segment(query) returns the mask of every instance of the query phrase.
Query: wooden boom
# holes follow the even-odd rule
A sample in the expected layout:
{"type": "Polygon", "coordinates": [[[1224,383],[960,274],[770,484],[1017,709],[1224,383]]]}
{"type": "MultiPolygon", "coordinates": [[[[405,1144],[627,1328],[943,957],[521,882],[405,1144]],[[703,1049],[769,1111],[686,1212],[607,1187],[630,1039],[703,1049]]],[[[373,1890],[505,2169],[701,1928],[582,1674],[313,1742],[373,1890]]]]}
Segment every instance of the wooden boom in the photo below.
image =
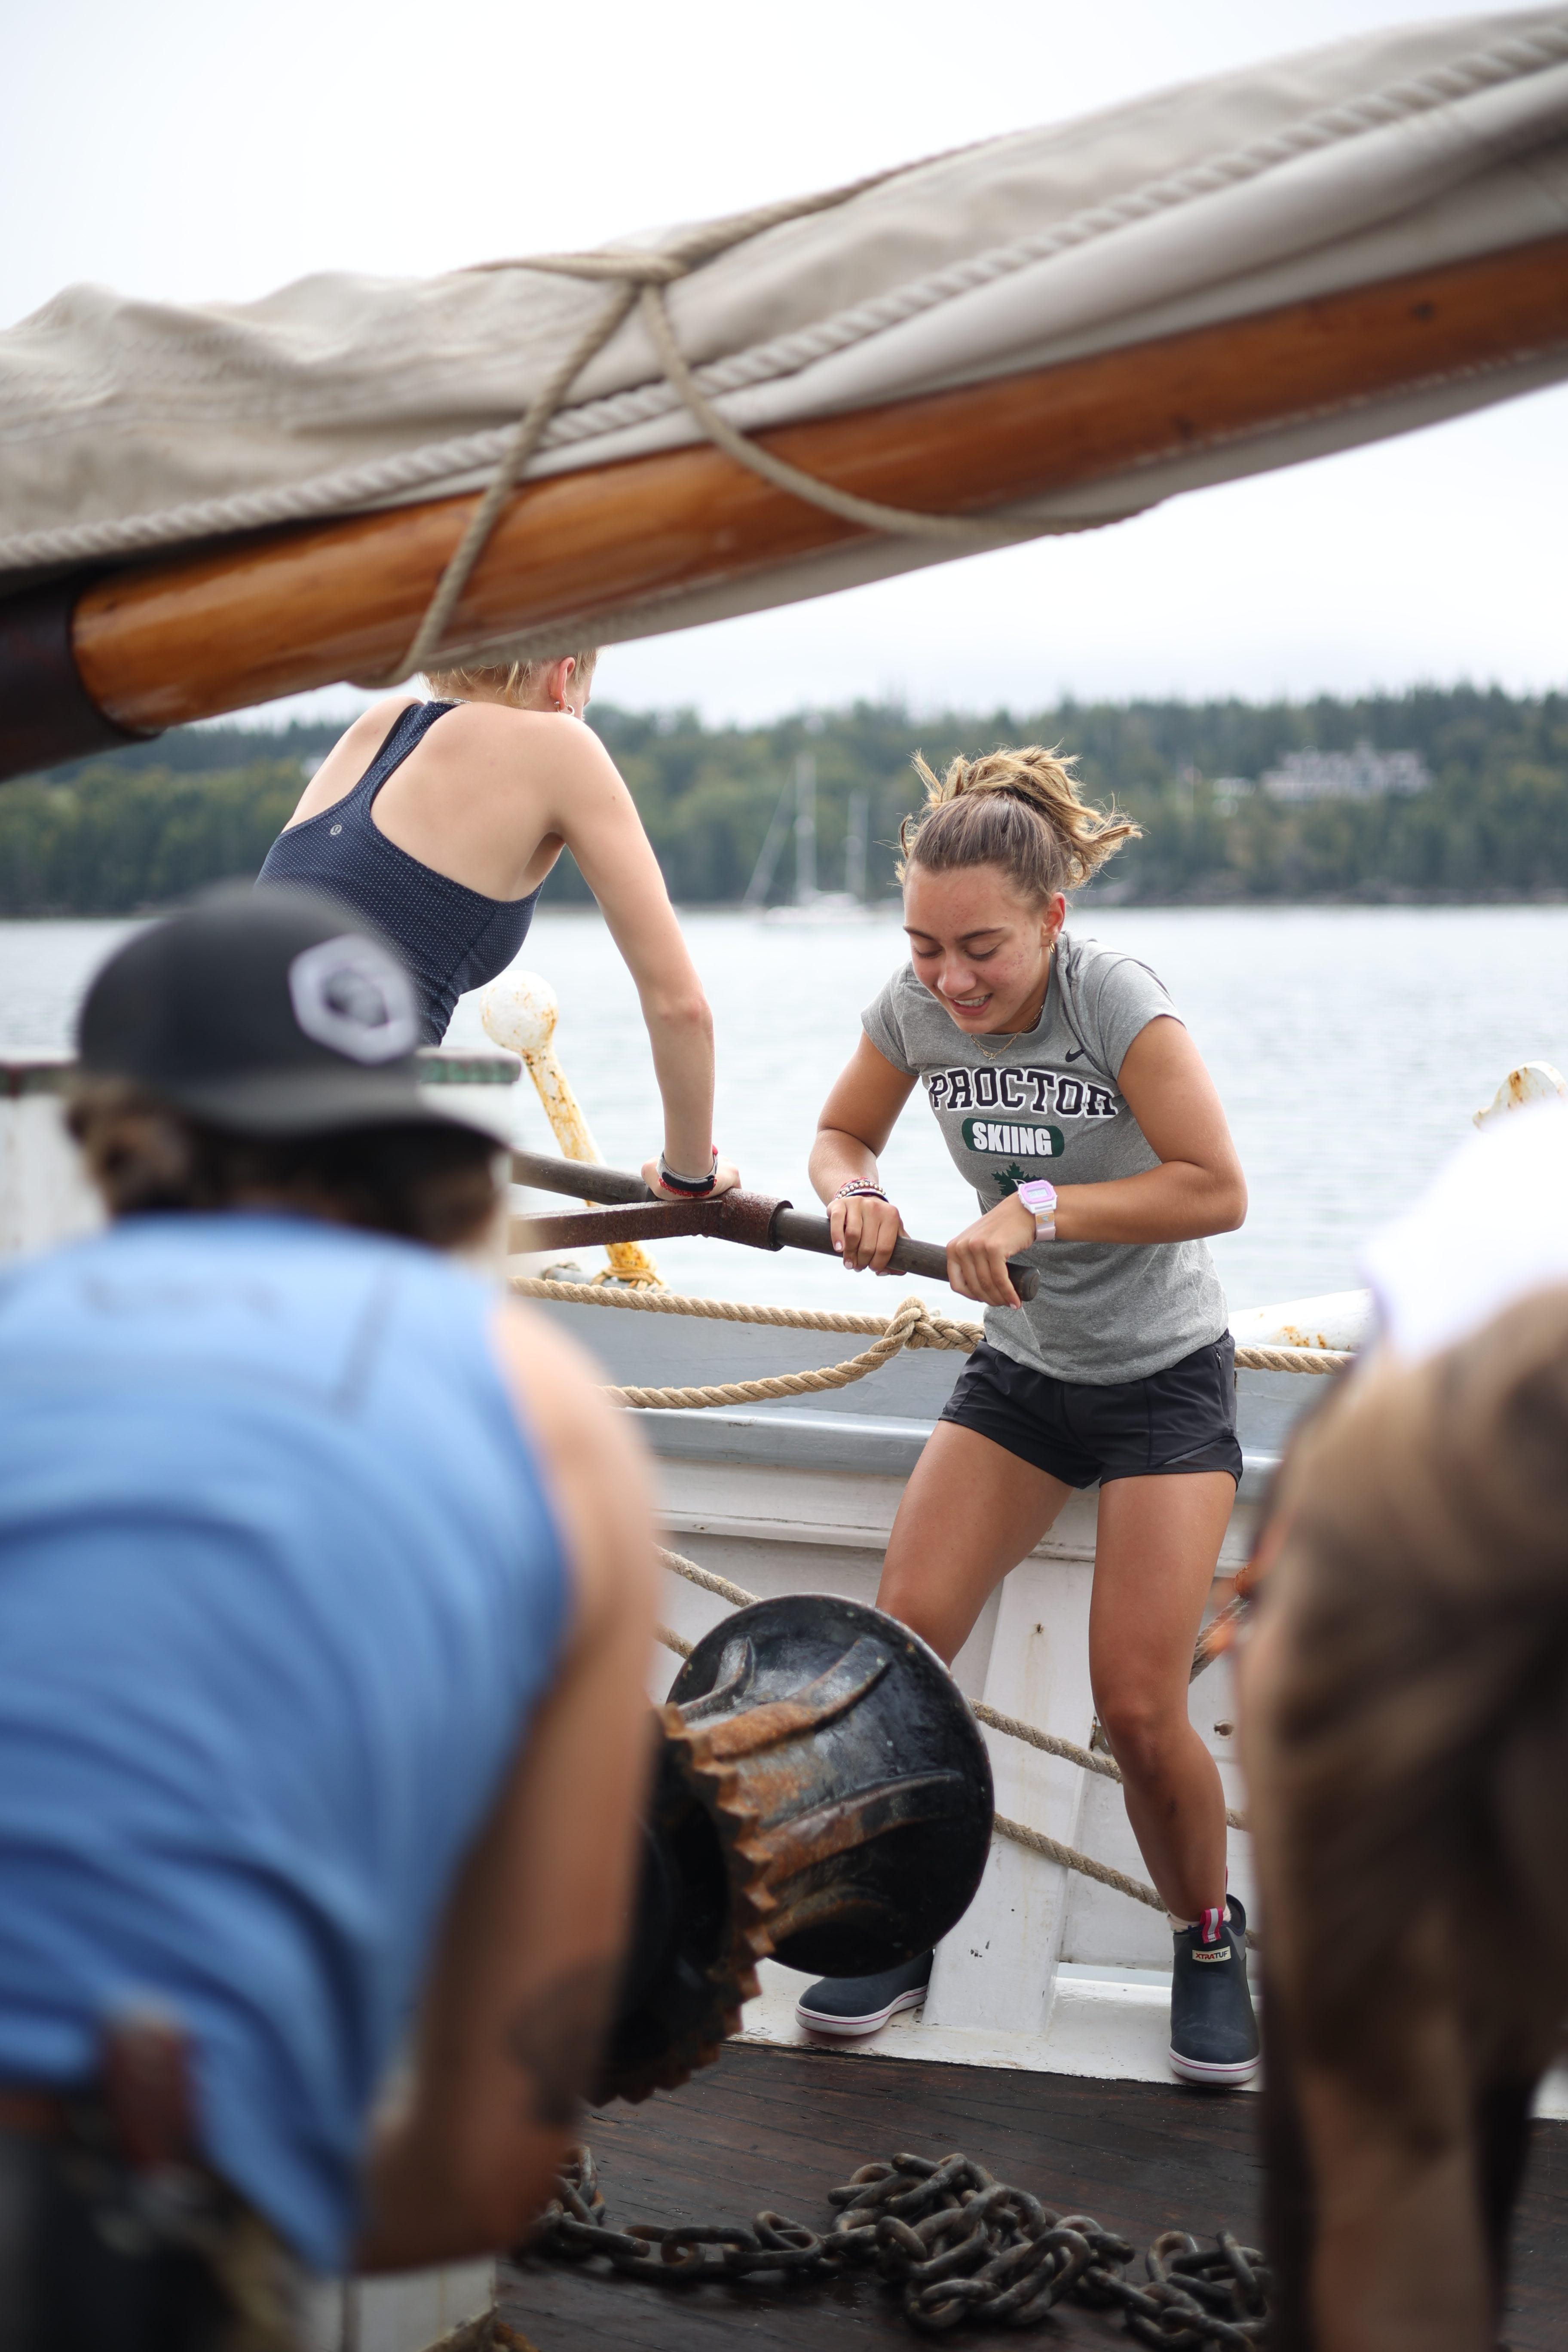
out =
{"type": "MultiPolygon", "coordinates": [[[[824,480],[889,505],[963,514],[1062,491],[1470,372],[1500,369],[1568,344],[1568,236],[1560,236],[1048,367],[757,435],[759,443],[824,480]]],[[[101,741],[118,730],[142,734],[389,667],[402,656],[476,501],[466,495],[232,541],[213,551],[118,570],[66,598],[58,677],[37,653],[7,666],[7,604],[0,602],[0,700],[18,721],[0,749],[0,774],[37,764],[52,722],[38,698],[54,691],[66,733],[96,713],[101,741]]],[[[453,644],[559,628],[592,639],[597,616],[669,595],[731,583],[868,534],[778,488],[709,444],[524,483],[507,504],[458,608],[453,644]]],[[[8,635],[26,651],[28,631],[16,621],[8,635]]]]}

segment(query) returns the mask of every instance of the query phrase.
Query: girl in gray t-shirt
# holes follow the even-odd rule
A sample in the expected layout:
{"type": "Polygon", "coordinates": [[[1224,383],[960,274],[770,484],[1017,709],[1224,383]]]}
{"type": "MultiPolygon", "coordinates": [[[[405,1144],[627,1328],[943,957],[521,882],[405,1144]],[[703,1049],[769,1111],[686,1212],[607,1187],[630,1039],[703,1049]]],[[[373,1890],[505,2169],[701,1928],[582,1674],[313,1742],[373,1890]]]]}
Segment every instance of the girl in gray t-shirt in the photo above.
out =
{"type": "MultiPolygon", "coordinates": [[[[927,808],[905,832],[904,911],[911,958],[863,1015],[864,1036],[825,1104],[810,1170],[847,1267],[884,1269],[902,1223],[879,1183],[877,1157],[918,1083],[983,1213],[948,1244],[949,1281],[986,1306],[985,1339],[969,1361],[906,1489],[887,1554],[878,1601],[952,1660],[994,1587],[1043,1538],[1073,1489],[1100,1486],[1089,1663],[1097,1711],[1122,1771],[1128,1815],[1176,1931],[1171,2063],[1185,2077],[1220,2085],[1243,2082],[1258,2063],[1240,1905],[1226,1898],[1225,1802],[1215,1763],[1189,1723],[1189,1663],[1241,1469],[1226,1303],[1203,1237],[1241,1223],[1246,1186],[1214,1085],[1165,989],[1143,964],[1065,930],[1067,889],[1084,880],[1137,828],[1085,804],[1060,759],[1034,747],[954,763],[940,784],[926,768],[927,808]],[[1037,1297],[1019,1303],[1005,1262],[1025,1250],[1040,1273],[1037,1297]]],[[[919,1963],[888,1979],[826,1982],[802,1999],[802,2022],[825,2032],[867,2031],[924,1990],[919,1963]]]]}

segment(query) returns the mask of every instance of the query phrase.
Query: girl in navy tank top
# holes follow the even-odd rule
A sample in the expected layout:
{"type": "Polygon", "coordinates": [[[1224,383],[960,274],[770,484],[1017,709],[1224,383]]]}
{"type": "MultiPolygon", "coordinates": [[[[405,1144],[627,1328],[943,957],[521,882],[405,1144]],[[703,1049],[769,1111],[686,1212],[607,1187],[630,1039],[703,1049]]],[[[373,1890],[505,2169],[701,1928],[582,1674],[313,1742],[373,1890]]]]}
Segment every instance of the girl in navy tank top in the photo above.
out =
{"type": "Polygon", "coordinates": [[[361,716],[321,766],[264,863],[258,882],[303,884],[330,893],[395,941],[416,980],[424,1042],[440,1043],[459,994],[483,985],[510,964],[525,940],[540,890],[563,848],[571,848],[637,986],[664,1107],[663,1150],[644,1163],[647,1181],[671,1198],[731,1189],[740,1179],[712,1147],[712,1016],[633,800],[600,740],[583,724],[596,654],[591,651],[552,661],[432,672],[433,701],[385,698],[361,716]]]}

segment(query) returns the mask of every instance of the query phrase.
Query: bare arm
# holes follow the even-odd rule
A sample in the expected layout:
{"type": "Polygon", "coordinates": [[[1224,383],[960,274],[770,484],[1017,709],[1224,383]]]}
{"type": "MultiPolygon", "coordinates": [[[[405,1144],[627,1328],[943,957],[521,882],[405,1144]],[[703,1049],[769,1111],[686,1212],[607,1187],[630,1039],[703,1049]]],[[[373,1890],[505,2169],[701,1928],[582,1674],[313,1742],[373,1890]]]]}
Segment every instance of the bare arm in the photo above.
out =
{"type": "Polygon", "coordinates": [[[487,2252],[514,2242],[544,2200],[567,2148],[609,2024],[632,1894],[637,1828],[653,1738],[644,1687],[651,1640],[654,1575],[649,1486],[638,1444],[594,1391],[575,1349],[519,1307],[498,1314],[495,1345],[521,1419],[538,1450],[571,1564],[573,1612],[564,1657],[451,1895],[420,2005],[412,2078],[397,2108],[379,2127],[369,2169],[367,2225],[356,2258],[364,2271],[401,2268],[487,2252]]]}
{"type": "Polygon", "coordinates": [[[809,1164],[809,1175],[819,1198],[829,1204],[829,1228],[847,1271],[868,1267],[881,1274],[903,1228],[896,1205],[869,1197],[842,1201],[835,1197],[843,1184],[855,1180],[879,1182],[878,1160],[916,1082],[912,1075],[896,1068],[863,1034],[851,1059],[833,1087],[822,1111],[809,1164]]]}
{"type": "MultiPolygon", "coordinates": [[[[584,727],[575,730],[569,789],[562,792],[553,812],[553,825],[575,857],[638,990],[665,1112],[664,1150],[668,1165],[678,1172],[696,1176],[708,1171],[713,1141],[714,1058],[711,1013],[668,895],[660,869],[628,791],[604,746],[584,727]]],[[[733,1170],[725,1165],[720,1189],[736,1181],[733,1170]]]]}
{"type": "MultiPolygon", "coordinates": [[[[1179,1241],[1231,1230],[1242,1223],[1247,1209],[1246,1183],[1216,1090],[1194,1044],[1180,1022],[1163,1015],[1149,1023],[1128,1049],[1117,1083],[1160,1165],[1133,1176],[1058,1188],[1056,1229],[1058,1241],[1142,1244],[1179,1241]]],[[[995,1304],[1018,1304],[1004,1264],[1008,1255],[1030,1245],[1034,1238],[1033,1218],[1015,1196],[1009,1196],[950,1243],[950,1282],[964,1295],[995,1304]]]]}
{"type": "Polygon", "coordinates": [[[1186,1028],[1171,1017],[1150,1021],[1129,1048],[1118,1075],[1119,1087],[1160,1165],[1137,1175],[1091,1185],[1063,1186],[1058,1192],[1058,1237],[1075,1241],[1146,1243],[1197,1238],[1233,1229],[1243,1222],[1247,1203],[1245,1180],[1216,1088],[1186,1028]]]}

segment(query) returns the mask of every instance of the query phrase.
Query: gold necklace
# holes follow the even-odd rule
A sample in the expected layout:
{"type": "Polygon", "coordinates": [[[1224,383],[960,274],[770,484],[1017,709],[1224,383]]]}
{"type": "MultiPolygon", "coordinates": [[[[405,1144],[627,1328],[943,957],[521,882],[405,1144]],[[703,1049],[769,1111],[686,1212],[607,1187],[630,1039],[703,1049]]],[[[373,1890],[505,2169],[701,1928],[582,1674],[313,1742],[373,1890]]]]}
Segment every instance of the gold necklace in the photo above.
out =
{"type": "Polygon", "coordinates": [[[973,1040],[977,1050],[985,1060],[992,1063],[999,1060],[1004,1053],[1021,1037],[1030,1034],[1038,1024],[1043,1015],[1046,998],[1048,994],[1051,967],[1053,966],[1056,950],[1053,942],[1048,961],[1047,982],[1035,1017],[1021,1031],[1010,1033],[1002,1045],[994,1052],[987,1051],[977,1038],[973,1040]]]}

